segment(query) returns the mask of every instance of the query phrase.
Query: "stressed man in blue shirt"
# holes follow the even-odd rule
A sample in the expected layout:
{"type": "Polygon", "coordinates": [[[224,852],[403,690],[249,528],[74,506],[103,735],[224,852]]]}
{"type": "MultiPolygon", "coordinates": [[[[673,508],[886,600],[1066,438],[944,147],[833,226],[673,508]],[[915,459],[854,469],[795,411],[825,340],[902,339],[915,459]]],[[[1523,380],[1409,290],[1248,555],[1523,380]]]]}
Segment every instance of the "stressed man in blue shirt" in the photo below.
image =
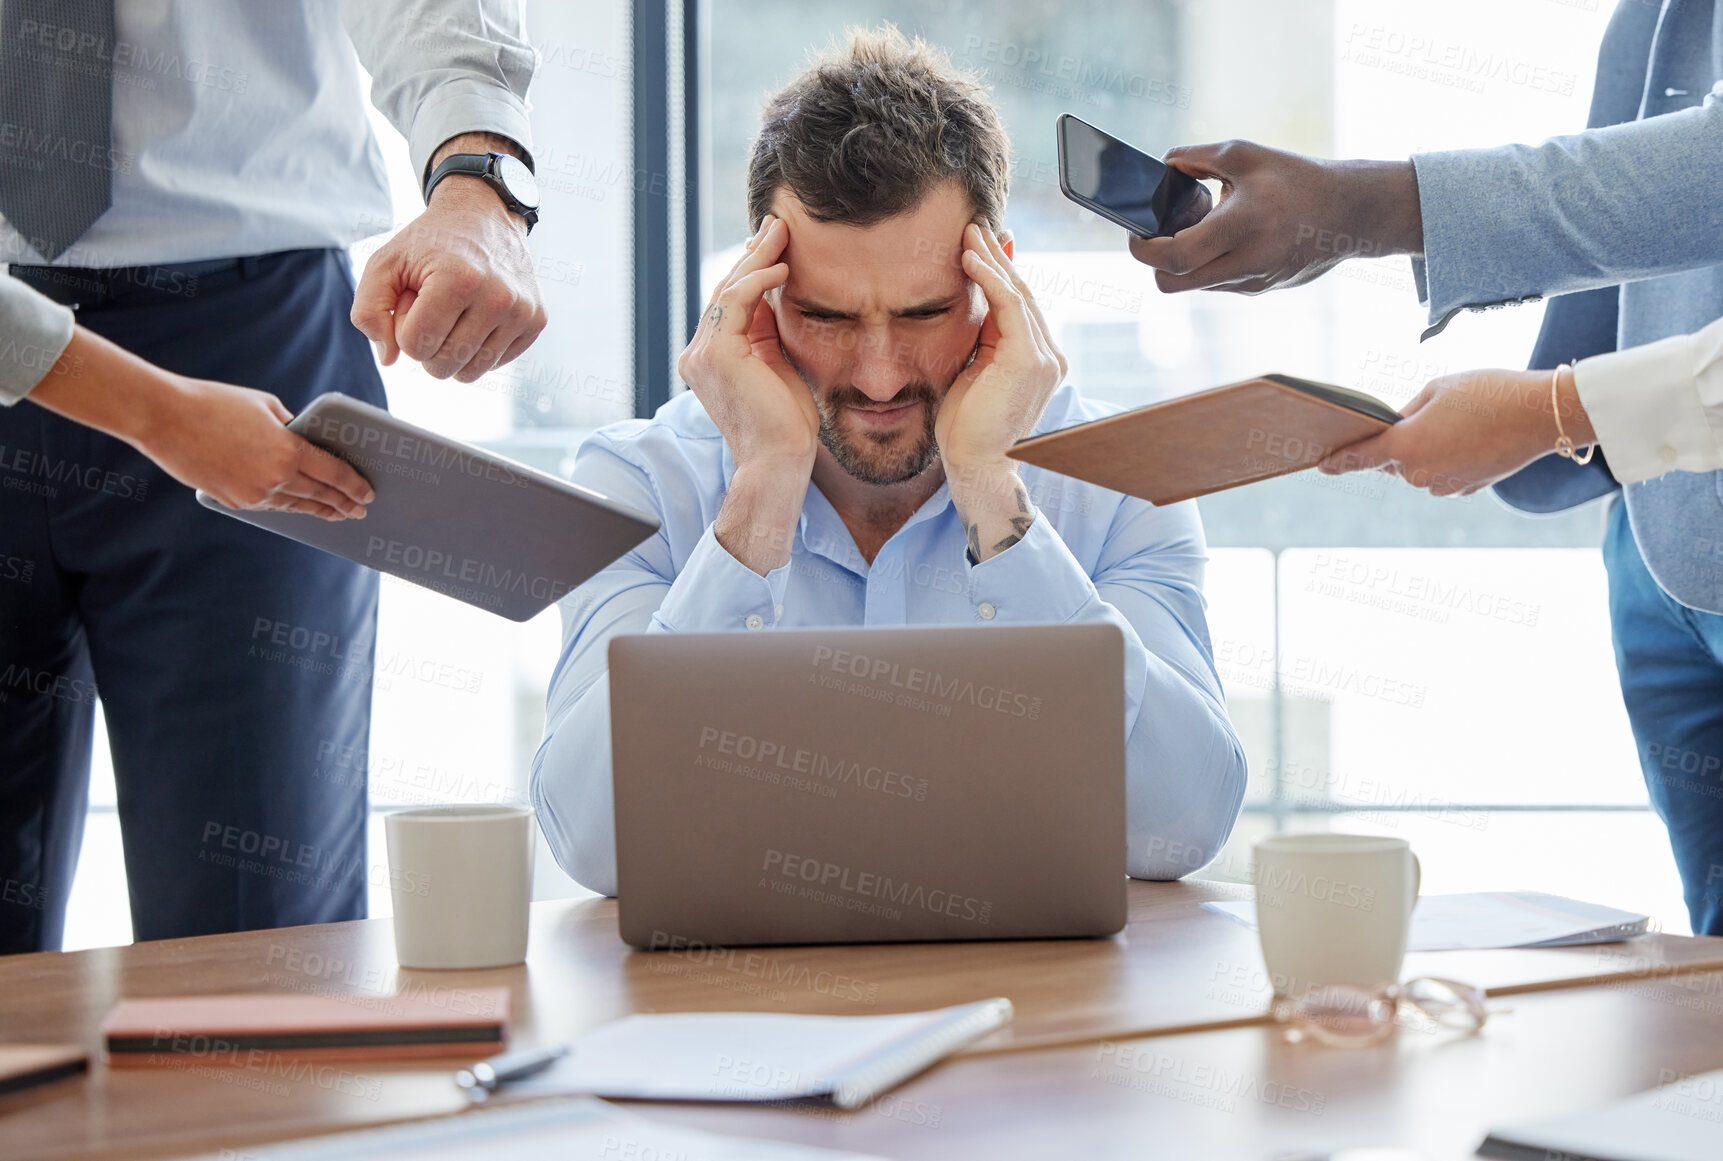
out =
{"type": "Polygon", "coordinates": [[[749,168],[749,212],[758,229],[718,288],[678,366],[688,387],[648,421],[627,421],[597,432],[579,451],[572,479],[660,517],[661,532],[563,600],[565,640],[548,699],[546,737],[533,763],[532,794],[552,852],[577,882],[615,894],[607,643],[617,635],[846,626],[1114,623],[1126,639],[1128,873],[1139,878],[1174,879],[1208,863],[1231,832],[1245,787],[1245,763],[1213,664],[1201,590],[1206,548],[1194,503],[1159,507],[1019,464],[1005,454],[1018,439],[1110,413],[1063,383],[1066,364],[1012,258],[1013,243],[1002,227],[1010,144],[982,89],[926,46],[889,31],[857,35],[770,99],[749,168]]]}

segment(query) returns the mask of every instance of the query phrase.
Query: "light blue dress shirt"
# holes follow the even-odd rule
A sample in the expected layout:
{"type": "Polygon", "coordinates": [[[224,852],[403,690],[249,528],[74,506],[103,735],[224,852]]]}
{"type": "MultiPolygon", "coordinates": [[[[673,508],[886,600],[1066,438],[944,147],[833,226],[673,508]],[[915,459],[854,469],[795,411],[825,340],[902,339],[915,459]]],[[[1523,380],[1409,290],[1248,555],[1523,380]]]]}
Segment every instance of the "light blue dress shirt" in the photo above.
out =
{"type": "MultiPolygon", "coordinates": [[[[616,893],[607,647],[618,634],[857,626],[1113,623],[1126,639],[1127,872],[1138,879],[1174,879],[1209,863],[1229,835],[1242,801],[1246,775],[1244,753],[1230,723],[1213,661],[1201,587],[1207,551],[1194,502],[1160,507],[1025,465],[1020,470],[1039,514],[1023,541],[977,566],[969,565],[961,522],[944,485],[866,563],[841,518],[816,486],[809,486],[790,563],[761,577],[720,546],[712,529],[736,465],[722,436],[691,392],[668,402],[652,421],[630,420],[600,430],[579,449],[572,481],[659,516],[660,533],[560,601],[565,638],[548,697],[546,737],[533,762],[532,793],[547,840],[560,865],[578,882],[605,895],[616,893]]],[[[1052,430],[1112,413],[1066,385],[1051,400],[1036,431],[1052,430]]]]}

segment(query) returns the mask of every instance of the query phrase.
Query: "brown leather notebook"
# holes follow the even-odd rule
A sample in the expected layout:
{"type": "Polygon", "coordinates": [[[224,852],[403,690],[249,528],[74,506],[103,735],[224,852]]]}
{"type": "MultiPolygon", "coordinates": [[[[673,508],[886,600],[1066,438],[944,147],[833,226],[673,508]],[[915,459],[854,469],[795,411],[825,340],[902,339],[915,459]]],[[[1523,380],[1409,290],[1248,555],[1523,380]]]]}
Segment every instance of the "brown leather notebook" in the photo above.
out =
{"type": "Polygon", "coordinates": [[[32,1044],[0,1044],[0,1095],[32,1087],[65,1077],[84,1074],[88,1069],[88,1055],[82,1047],[72,1045],[32,1044]]]}
{"type": "Polygon", "coordinates": [[[211,1064],[246,1064],[256,1059],[255,1053],[283,1054],[302,1059],[382,1059],[451,1056],[479,1057],[499,1051],[506,1040],[509,1004],[508,988],[428,988],[423,994],[381,995],[235,994],[128,999],[116,1005],[101,1027],[111,1066],[211,1064]]]}
{"type": "Polygon", "coordinates": [[[1008,453],[1012,458],[1163,505],[1302,470],[1317,463],[1331,452],[1383,431],[1401,416],[1372,396],[1346,388],[1270,373],[1257,378],[1165,401],[1020,441],[1008,453]]]}

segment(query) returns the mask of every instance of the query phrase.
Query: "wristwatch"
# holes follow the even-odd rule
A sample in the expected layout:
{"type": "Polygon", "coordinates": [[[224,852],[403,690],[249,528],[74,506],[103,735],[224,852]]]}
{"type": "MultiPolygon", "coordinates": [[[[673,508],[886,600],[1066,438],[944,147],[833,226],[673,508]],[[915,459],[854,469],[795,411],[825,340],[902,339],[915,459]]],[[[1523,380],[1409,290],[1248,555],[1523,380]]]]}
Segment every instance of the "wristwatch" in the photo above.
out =
{"type": "Polygon", "coordinates": [[[507,208],[523,217],[530,233],[539,216],[539,188],[532,172],[520,159],[508,154],[490,152],[474,154],[452,154],[438,164],[425,184],[424,196],[427,203],[439,182],[453,173],[478,177],[495,190],[507,208]]]}

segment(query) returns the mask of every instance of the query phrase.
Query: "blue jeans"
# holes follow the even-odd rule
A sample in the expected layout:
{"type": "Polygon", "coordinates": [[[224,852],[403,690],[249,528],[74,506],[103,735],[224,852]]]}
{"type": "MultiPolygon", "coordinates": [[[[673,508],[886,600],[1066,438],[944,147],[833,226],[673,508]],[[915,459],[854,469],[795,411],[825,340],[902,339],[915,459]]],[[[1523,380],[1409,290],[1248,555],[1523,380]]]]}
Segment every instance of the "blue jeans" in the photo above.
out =
{"type": "Polygon", "coordinates": [[[1723,617],[1685,607],[1666,594],[1648,572],[1628,523],[1626,507],[1618,498],[1613,501],[1604,547],[1615,652],[1621,685],[1651,802],[1668,828],[1695,934],[1723,934],[1723,617]]]}
{"type": "MultiPolygon", "coordinates": [[[[352,563],[213,512],[130,446],[25,402],[0,411],[0,954],[59,948],[86,814],[93,714],[99,691],[111,744],[135,938],[156,939],[363,918],[368,874],[366,773],[378,576],[352,563]]],[[[152,267],[125,272],[98,291],[74,272],[54,272],[40,281],[44,293],[80,303],[79,322],[130,350],[179,373],[270,390],[294,411],[324,391],[339,390],[382,406],[385,398],[369,344],[348,320],[354,285],[344,252],[303,250],[247,258],[215,271],[152,267]]]]}

